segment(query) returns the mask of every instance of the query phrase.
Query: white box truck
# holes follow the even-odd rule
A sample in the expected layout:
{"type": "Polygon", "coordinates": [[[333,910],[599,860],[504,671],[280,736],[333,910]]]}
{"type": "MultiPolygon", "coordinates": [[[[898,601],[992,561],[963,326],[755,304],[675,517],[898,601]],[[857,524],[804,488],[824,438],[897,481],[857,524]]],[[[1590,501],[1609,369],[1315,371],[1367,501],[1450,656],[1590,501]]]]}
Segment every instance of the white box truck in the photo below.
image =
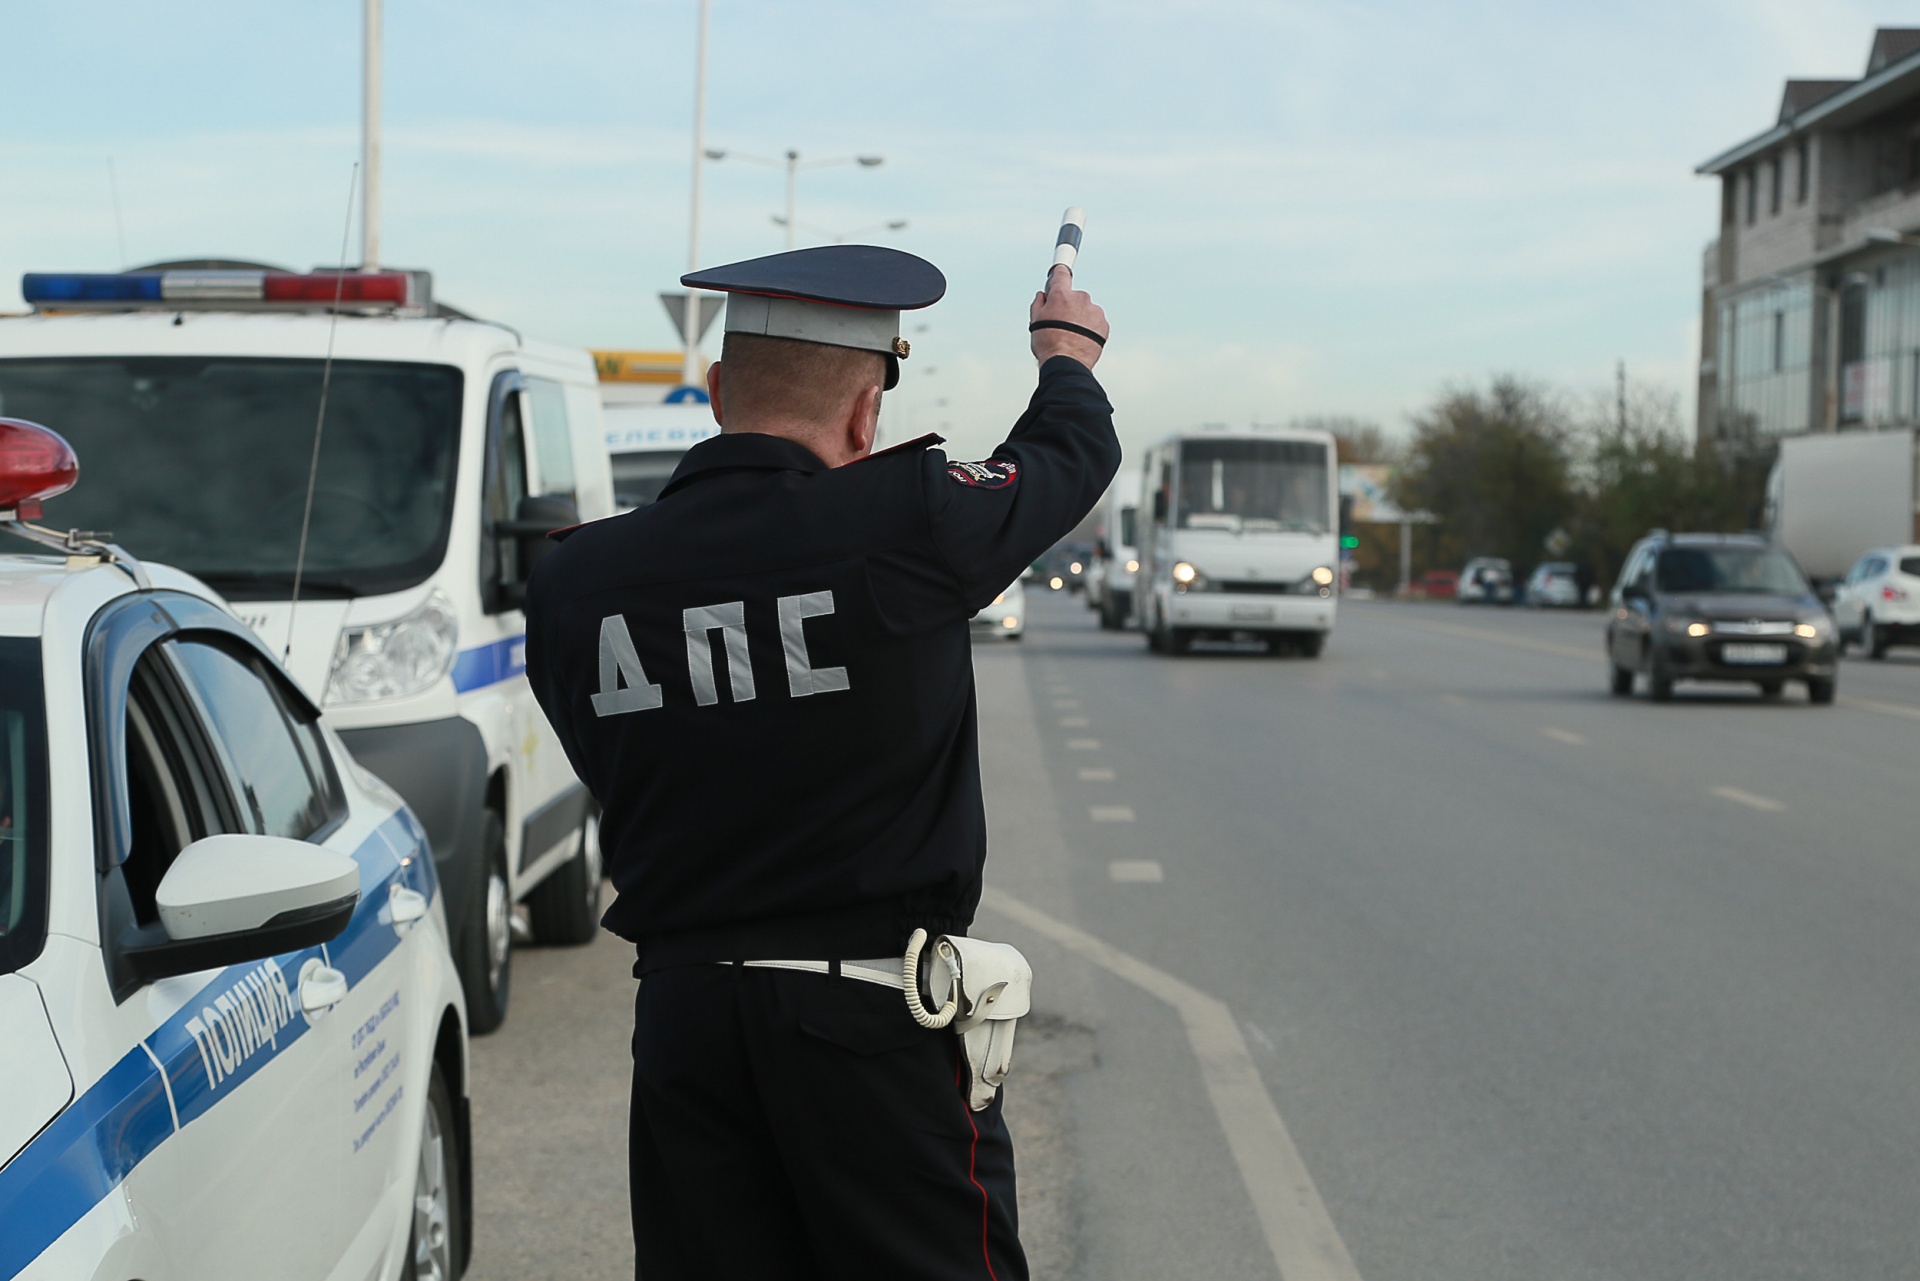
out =
{"type": "Polygon", "coordinates": [[[1775,541],[1791,553],[1811,579],[1823,589],[1843,578],[1865,549],[1920,541],[1915,512],[1920,510],[1920,467],[1913,428],[1881,432],[1809,435],[1784,438],[1767,487],[1767,527],[1775,541]]]}

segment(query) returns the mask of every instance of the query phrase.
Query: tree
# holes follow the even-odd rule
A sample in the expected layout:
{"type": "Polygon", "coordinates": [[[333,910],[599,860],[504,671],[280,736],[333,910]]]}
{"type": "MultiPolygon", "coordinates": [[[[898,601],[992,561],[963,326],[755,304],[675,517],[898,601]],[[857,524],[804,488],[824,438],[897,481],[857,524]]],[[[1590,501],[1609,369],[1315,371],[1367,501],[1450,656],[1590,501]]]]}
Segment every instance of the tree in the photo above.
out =
{"type": "Polygon", "coordinates": [[[1610,399],[1595,403],[1584,417],[1581,500],[1570,531],[1577,555],[1594,567],[1596,583],[1611,584],[1632,544],[1654,528],[1698,532],[1738,532],[1757,527],[1773,450],[1743,439],[1716,444],[1690,441],[1681,425],[1677,397],[1642,386],[1630,388],[1623,409],[1610,399]]]}
{"type": "Polygon", "coordinates": [[[1471,556],[1486,555],[1507,558],[1521,574],[1543,556],[1547,538],[1564,528],[1577,506],[1572,474],[1573,438],[1571,418],[1560,400],[1544,389],[1511,376],[1495,377],[1485,390],[1451,388],[1414,421],[1414,432],[1393,485],[1393,498],[1404,510],[1429,512],[1440,521],[1434,550],[1442,563],[1458,564],[1471,556]]]}
{"type": "Polygon", "coordinates": [[[1387,440],[1380,427],[1372,421],[1348,416],[1309,416],[1292,419],[1289,423],[1291,428],[1326,430],[1335,437],[1338,464],[1375,464],[1392,462],[1397,451],[1387,440]]]}

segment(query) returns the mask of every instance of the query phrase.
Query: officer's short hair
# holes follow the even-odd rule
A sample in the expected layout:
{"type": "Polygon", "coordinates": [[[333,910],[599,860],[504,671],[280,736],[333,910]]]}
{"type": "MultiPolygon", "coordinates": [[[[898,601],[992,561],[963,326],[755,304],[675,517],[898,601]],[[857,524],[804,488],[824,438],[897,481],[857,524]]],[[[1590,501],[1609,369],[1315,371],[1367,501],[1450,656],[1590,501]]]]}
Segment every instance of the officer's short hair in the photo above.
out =
{"type": "Polygon", "coordinates": [[[722,349],[721,384],[722,403],[729,419],[775,416],[824,421],[843,412],[854,397],[867,386],[884,386],[886,357],[876,352],[735,331],[726,333],[722,349]]]}

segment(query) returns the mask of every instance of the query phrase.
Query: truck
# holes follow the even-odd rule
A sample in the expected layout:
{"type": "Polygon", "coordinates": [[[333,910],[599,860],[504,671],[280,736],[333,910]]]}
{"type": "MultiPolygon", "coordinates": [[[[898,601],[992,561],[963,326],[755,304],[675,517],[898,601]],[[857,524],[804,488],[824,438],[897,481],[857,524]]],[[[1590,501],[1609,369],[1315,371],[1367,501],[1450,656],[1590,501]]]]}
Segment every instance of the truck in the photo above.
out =
{"type": "Polygon", "coordinates": [[[1823,595],[1845,576],[1865,549],[1920,541],[1920,454],[1912,427],[1887,431],[1797,436],[1781,439],[1779,456],[1769,476],[1766,497],[1766,527],[1775,542],[1787,548],[1823,595]]]}

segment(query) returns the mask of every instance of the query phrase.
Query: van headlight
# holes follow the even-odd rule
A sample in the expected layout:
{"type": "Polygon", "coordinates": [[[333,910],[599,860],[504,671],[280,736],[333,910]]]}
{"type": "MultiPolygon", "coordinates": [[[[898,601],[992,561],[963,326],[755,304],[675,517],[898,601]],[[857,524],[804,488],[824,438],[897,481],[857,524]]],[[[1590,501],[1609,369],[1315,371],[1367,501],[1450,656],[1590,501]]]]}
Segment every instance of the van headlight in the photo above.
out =
{"type": "Polygon", "coordinates": [[[1310,576],[1313,583],[1320,587],[1328,587],[1334,582],[1335,576],[1334,571],[1329,566],[1319,566],[1312,570],[1310,576]]]}
{"type": "Polygon", "coordinates": [[[403,697],[424,691],[449,673],[457,650],[457,625],[449,599],[436,589],[418,609],[400,619],[378,624],[344,628],[336,644],[324,699],[326,705],[356,704],[403,697]]]}

